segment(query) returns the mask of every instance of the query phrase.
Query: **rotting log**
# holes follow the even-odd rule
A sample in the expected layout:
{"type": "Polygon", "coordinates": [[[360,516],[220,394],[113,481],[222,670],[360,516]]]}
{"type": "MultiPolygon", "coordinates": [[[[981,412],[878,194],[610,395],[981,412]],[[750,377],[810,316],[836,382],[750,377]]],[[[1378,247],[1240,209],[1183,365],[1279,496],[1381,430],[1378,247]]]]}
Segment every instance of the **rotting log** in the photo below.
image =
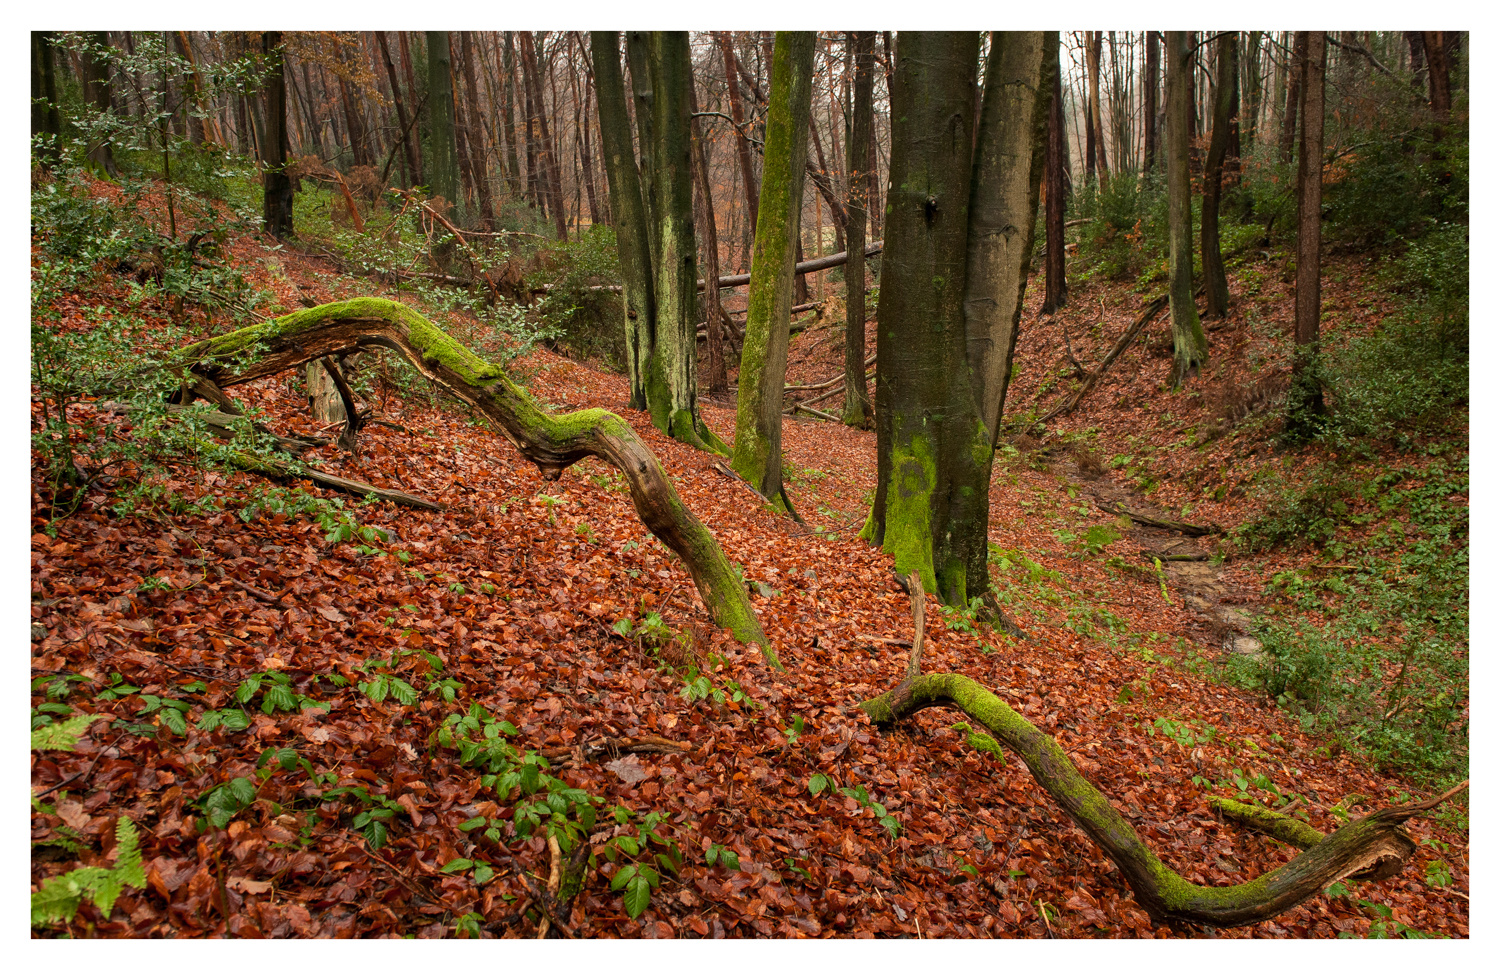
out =
{"type": "Polygon", "coordinates": [[[327,355],[380,347],[400,352],[417,370],[444,390],[483,413],[548,480],[555,480],[568,466],[594,455],[620,469],[627,481],[636,511],[647,528],[680,557],[692,576],[711,619],[744,642],[757,644],[770,667],[783,669],[725,555],[711,533],[684,504],[655,457],[624,420],[600,408],[558,416],[547,415],[495,365],[481,359],[412,309],[386,299],[364,298],[321,305],[190,345],[178,351],[172,363],[225,388],[257,380],[327,355]]]}
{"type": "Polygon", "coordinates": [[[1428,801],[1385,808],[1346,824],[1287,863],[1251,881],[1228,887],[1198,886],[1179,875],[1159,859],[1104,795],[1082,776],[1063,748],[981,684],[960,674],[909,675],[898,687],[859,706],[880,728],[889,728],[922,709],[938,706],[957,708],[981,724],[1001,745],[1021,758],[1039,784],[1121,870],[1138,901],[1155,919],[1180,921],[1226,928],[1255,924],[1293,908],[1335,881],[1347,878],[1380,879],[1399,873],[1416,848],[1402,823],[1433,808],[1466,786],[1462,786],[1428,801]]]}

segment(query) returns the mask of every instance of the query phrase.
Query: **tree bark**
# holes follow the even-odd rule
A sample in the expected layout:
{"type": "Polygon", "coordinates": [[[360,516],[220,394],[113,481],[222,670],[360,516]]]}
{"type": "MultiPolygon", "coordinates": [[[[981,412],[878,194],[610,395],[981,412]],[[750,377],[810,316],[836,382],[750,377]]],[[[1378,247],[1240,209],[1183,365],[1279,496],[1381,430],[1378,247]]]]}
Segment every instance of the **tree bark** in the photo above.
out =
{"type": "Polygon", "coordinates": [[[1261,75],[1262,31],[1250,31],[1246,39],[1244,55],[1242,59],[1244,99],[1241,114],[1240,129],[1246,153],[1253,151],[1259,128],[1259,118],[1262,107],[1264,86],[1261,75]]]}
{"type": "MultiPolygon", "coordinates": [[[[376,31],[375,33],[391,89],[398,122],[403,132],[408,130],[407,117],[396,70],[384,31],[376,31]]],[[[413,136],[402,138],[404,150],[412,185],[424,184],[417,152],[419,139],[413,136]]]]}
{"type": "Polygon", "coordinates": [[[1154,170],[1157,153],[1158,115],[1158,89],[1160,74],[1160,36],[1158,31],[1147,31],[1145,40],[1146,48],[1144,92],[1144,129],[1143,133],[1144,145],[1144,167],[1147,172],[1154,170]]]}
{"type": "Polygon", "coordinates": [[[697,250],[693,222],[691,138],[691,53],[686,32],[653,32],[648,42],[652,100],[652,178],[656,189],[652,212],[658,228],[658,245],[653,255],[656,301],[656,341],[646,380],[648,409],[655,425],[671,437],[707,451],[729,454],[729,450],[701,420],[696,399],[696,332],[697,250]]]}
{"type": "Polygon", "coordinates": [[[453,208],[455,218],[462,214],[462,198],[458,180],[456,139],[455,134],[449,33],[445,31],[427,31],[429,133],[431,196],[444,198],[453,208]]]}
{"type": "Polygon", "coordinates": [[[536,112],[535,118],[540,139],[541,168],[544,188],[549,194],[548,202],[558,239],[564,241],[568,238],[565,212],[562,201],[561,178],[550,130],[546,117],[539,67],[532,35],[529,31],[522,31],[520,35],[521,55],[536,112]]]}
{"type": "Polygon", "coordinates": [[[1316,431],[1325,410],[1318,364],[1321,303],[1321,190],[1324,116],[1325,34],[1321,31],[1306,31],[1299,39],[1305,52],[1300,83],[1302,121],[1298,168],[1298,242],[1295,316],[1296,346],[1288,405],[1287,427],[1291,437],[1307,437],[1316,431]]]}
{"type": "Polygon", "coordinates": [[[56,45],[54,33],[34,30],[31,37],[32,55],[31,100],[31,133],[33,137],[42,136],[43,140],[36,153],[43,166],[50,167],[59,158],[59,143],[61,135],[61,122],[56,89],[55,49],[56,45]]]}
{"type": "Polygon", "coordinates": [[[972,746],[997,753],[995,742],[1019,756],[1039,784],[1121,871],[1140,905],[1156,920],[1178,920],[1224,928],[1255,924],[1273,917],[1320,893],[1326,885],[1341,879],[1385,879],[1398,874],[1417,846],[1401,825],[1439,804],[1447,795],[1423,802],[1382,809],[1347,824],[1286,864],[1250,882],[1230,887],[1206,887],[1191,883],[1166,866],[1105,796],[1079,772],[1064,748],[980,684],[959,674],[911,675],[895,689],[859,705],[877,727],[890,728],[926,707],[955,707],[982,725],[992,737],[970,735],[972,746]]]}
{"type": "Polygon", "coordinates": [[[655,341],[655,297],[652,285],[649,215],[644,204],[640,175],[636,163],[629,123],[617,33],[595,31],[590,34],[599,109],[601,144],[621,267],[623,291],[626,370],[630,388],[630,407],[645,411],[647,404],[645,380],[655,341]]]}
{"type": "Polygon", "coordinates": [[[1428,80],[1429,104],[1440,126],[1446,124],[1451,110],[1451,67],[1443,31],[1422,31],[1428,80]]]}
{"type": "Polygon", "coordinates": [[[730,466],[757,491],[785,511],[796,514],[783,486],[781,463],[781,427],[795,259],[794,241],[799,237],[811,99],[811,81],[816,39],[814,32],[780,32],[776,35],[769,105],[766,121],[766,143],[744,339],[739,376],[735,444],[730,466]]]}
{"type": "Polygon", "coordinates": [[[266,135],[262,148],[265,167],[263,178],[264,185],[263,214],[266,228],[276,239],[286,239],[293,235],[293,187],[286,171],[289,152],[288,142],[284,52],[281,31],[265,31],[262,35],[262,47],[267,69],[265,84],[266,114],[266,135]]]}
{"type": "Polygon", "coordinates": [[[756,177],[751,157],[751,147],[745,128],[745,122],[738,82],[732,41],[728,32],[714,32],[723,60],[728,98],[735,129],[735,137],[739,167],[750,223],[750,235],[754,235],[759,204],[759,195],[756,177]]]}
{"type": "Polygon", "coordinates": [[[1088,80],[1089,111],[1091,126],[1089,141],[1097,158],[1096,170],[1100,191],[1107,190],[1109,178],[1109,168],[1102,122],[1100,87],[1100,67],[1103,31],[1089,32],[1086,53],[1088,80]]]}
{"type": "Polygon", "coordinates": [[[871,135],[873,123],[874,32],[862,31],[848,33],[847,42],[853,49],[853,99],[850,135],[848,139],[848,211],[846,287],[846,309],[843,424],[866,429],[871,424],[873,415],[865,372],[866,317],[864,249],[870,197],[875,175],[871,168],[871,135]]]}
{"type": "Polygon", "coordinates": [[[461,53],[467,101],[464,112],[467,123],[467,138],[470,156],[470,165],[478,197],[480,212],[485,228],[492,228],[494,224],[494,208],[488,175],[480,101],[475,73],[476,48],[472,31],[462,31],[461,53]]]}
{"type": "MultiPolygon", "coordinates": [[[[694,146],[694,172],[697,189],[697,220],[702,236],[702,249],[706,258],[706,279],[717,279],[720,271],[717,227],[707,154],[701,126],[696,117],[691,121],[694,146]]],[[[706,299],[707,385],[711,393],[722,393],[728,390],[722,322],[724,317],[718,286],[703,287],[706,299]]],[[[688,81],[691,115],[696,116],[699,110],[696,91],[690,71],[688,81]]]]}
{"type": "Polygon", "coordinates": [[[509,381],[502,369],[478,358],[436,326],[403,305],[380,299],[356,299],[309,309],[188,346],[179,352],[175,363],[226,388],[268,376],[321,357],[360,348],[383,347],[397,351],[424,376],[455,397],[478,409],[550,480],[584,457],[595,456],[621,470],[643,523],[679,557],[692,576],[711,619],[744,642],[758,644],[769,665],[782,669],[749,604],[743,587],[715,539],[684,504],[654,456],[623,420],[599,408],[556,417],[547,414],[509,381]]]}
{"type": "Polygon", "coordinates": [[[861,536],[892,554],[898,575],[920,574],[924,589],[951,605],[967,604],[971,588],[987,586],[987,575],[969,575],[975,526],[953,502],[959,491],[983,481],[992,453],[978,409],[966,355],[964,306],[974,134],[973,93],[980,35],[968,32],[902,32],[893,77],[891,116],[903,122],[894,126],[877,347],[876,401],[877,485],[873,508],[861,536]]]}
{"type": "Polygon", "coordinates": [[[354,165],[373,165],[368,136],[361,108],[362,100],[351,85],[348,75],[354,68],[353,60],[349,55],[347,49],[342,49],[339,56],[341,70],[337,72],[338,81],[345,120],[354,165]]]}
{"type": "Polygon", "coordinates": [[[1303,64],[1306,58],[1308,31],[1298,31],[1294,41],[1288,73],[1288,78],[1285,107],[1283,114],[1280,141],[1280,157],[1283,164],[1291,161],[1296,140],[1298,106],[1301,102],[1300,89],[1301,78],[1304,73],[1303,64]]]}
{"type": "MultiPolygon", "coordinates": [[[[107,32],[93,31],[85,34],[86,39],[94,46],[84,50],[81,57],[82,78],[85,98],[100,115],[108,114],[111,108],[111,95],[108,58],[105,53],[108,48],[107,32]]],[[[110,141],[104,138],[96,145],[91,146],[88,155],[89,162],[109,178],[115,178],[118,174],[110,141]]]]}
{"type": "Polygon", "coordinates": [[[506,169],[510,184],[512,197],[519,195],[524,198],[526,193],[525,184],[522,178],[517,150],[515,113],[516,70],[513,37],[512,31],[505,31],[501,65],[504,92],[502,117],[506,134],[506,169]]]}
{"type": "Polygon", "coordinates": [[[1227,314],[1229,297],[1227,278],[1220,246],[1219,213],[1222,191],[1224,161],[1230,145],[1234,114],[1235,89],[1238,75],[1238,37],[1236,31],[1220,32],[1217,47],[1217,74],[1212,132],[1204,172],[1204,189],[1200,242],[1206,301],[1204,316],[1211,319],[1223,319],[1227,314]]]}
{"type": "Polygon", "coordinates": [[[1054,52],[1047,72],[1052,88],[1049,103],[1047,136],[1045,230],[1046,234],[1046,288],[1041,312],[1049,315],[1067,304],[1065,233],[1065,211],[1067,191],[1067,155],[1064,124],[1060,54],[1054,52]]]}
{"type": "Polygon", "coordinates": [[[1170,299],[1174,352],[1172,383],[1176,388],[1196,373],[1207,358],[1206,340],[1193,298],[1193,265],[1191,191],[1189,168],[1189,129],[1192,123],[1188,94],[1192,79],[1191,61],[1194,55],[1188,32],[1168,31],[1165,35],[1167,70],[1166,112],[1164,121],[1168,200],[1170,299]]]}

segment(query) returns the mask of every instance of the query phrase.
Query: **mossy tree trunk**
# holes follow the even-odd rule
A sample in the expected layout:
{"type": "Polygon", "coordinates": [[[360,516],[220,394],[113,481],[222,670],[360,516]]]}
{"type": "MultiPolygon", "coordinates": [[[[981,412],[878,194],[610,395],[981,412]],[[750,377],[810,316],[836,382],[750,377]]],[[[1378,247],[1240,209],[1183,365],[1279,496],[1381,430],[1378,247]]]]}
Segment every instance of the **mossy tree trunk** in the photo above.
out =
{"type": "Polygon", "coordinates": [[[1196,373],[1207,359],[1206,339],[1194,301],[1191,189],[1188,156],[1192,115],[1191,94],[1193,49],[1188,32],[1168,31],[1165,35],[1165,57],[1167,62],[1164,136],[1168,190],[1168,213],[1170,308],[1174,347],[1172,382],[1175,388],[1196,373]]]}
{"type": "Polygon", "coordinates": [[[603,155],[622,274],[626,365],[630,388],[630,407],[643,411],[647,408],[646,375],[655,344],[655,296],[652,282],[649,222],[630,128],[617,32],[592,32],[591,41],[603,155]]]}
{"type": "Polygon", "coordinates": [[[357,299],[311,308],[188,346],[179,352],[174,363],[225,388],[269,376],[318,358],[356,350],[383,347],[400,353],[424,376],[455,397],[478,409],[548,478],[556,478],[571,464],[594,455],[621,470],[643,524],[678,556],[690,572],[711,618],[744,642],[758,644],[769,664],[781,668],[750,606],[745,590],[713,536],[685,505],[653,455],[623,420],[606,411],[594,409],[550,417],[509,381],[501,368],[482,360],[407,306],[381,299],[357,299]]]}
{"type": "Polygon", "coordinates": [[[1317,431],[1325,411],[1318,363],[1321,307],[1321,186],[1323,155],[1324,99],[1326,40],[1323,31],[1307,31],[1299,40],[1305,51],[1299,83],[1301,94],[1301,137],[1298,149],[1298,241],[1295,307],[1295,334],[1296,348],[1288,403],[1287,430],[1292,438],[1308,438],[1317,431]]]}
{"type": "Polygon", "coordinates": [[[863,429],[871,424],[873,417],[865,373],[866,316],[864,251],[869,207],[875,181],[870,152],[873,124],[874,32],[862,31],[848,34],[854,53],[852,123],[848,144],[848,262],[845,270],[846,292],[846,312],[843,423],[863,429]]]}
{"type": "Polygon", "coordinates": [[[1219,217],[1225,159],[1230,146],[1238,78],[1238,33],[1233,31],[1220,32],[1217,48],[1217,80],[1212,132],[1204,172],[1204,190],[1201,219],[1200,240],[1206,305],[1204,316],[1211,319],[1221,319],[1227,315],[1229,297],[1227,279],[1220,246],[1219,217]]]}
{"type": "Polygon", "coordinates": [[[441,197],[453,206],[452,220],[458,225],[462,214],[462,197],[458,179],[456,138],[453,119],[454,115],[449,33],[445,31],[427,31],[426,35],[428,63],[429,161],[427,172],[430,178],[430,189],[433,196],[441,197]]]}
{"type": "Polygon", "coordinates": [[[697,405],[696,352],[697,251],[693,217],[693,182],[691,148],[691,54],[686,31],[652,32],[647,43],[652,99],[651,176],[655,186],[653,212],[657,233],[657,248],[653,255],[656,302],[656,339],[646,376],[647,404],[654,425],[671,437],[704,450],[728,454],[729,450],[702,421],[697,405]]]}
{"type": "Polygon", "coordinates": [[[862,536],[892,554],[898,575],[919,574],[925,589],[951,604],[967,603],[975,530],[983,550],[983,525],[974,521],[975,487],[985,477],[991,454],[968,366],[963,312],[973,148],[973,96],[980,35],[976,32],[902,32],[891,83],[893,130],[877,340],[876,417],[878,478],[874,505],[862,536]]]}
{"type": "Polygon", "coordinates": [[[863,535],[893,555],[898,575],[920,574],[924,588],[950,605],[963,605],[988,592],[987,541],[989,480],[1032,247],[1041,176],[1045,167],[1052,77],[1046,66],[1056,61],[1057,34],[1023,32],[992,35],[977,141],[971,131],[978,34],[903,34],[894,74],[893,115],[898,121],[894,135],[877,353],[878,480],[874,506],[863,535]]]}
{"type": "Polygon", "coordinates": [[[281,31],[265,31],[262,35],[262,49],[266,57],[267,73],[265,82],[266,118],[262,160],[265,165],[263,212],[266,230],[278,239],[285,239],[293,235],[293,187],[286,171],[289,153],[284,58],[281,31]]]}
{"type": "Polygon", "coordinates": [[[877,727],[892,727],[924,708],[940,706],[957,708],[982,725],[995,739],[971,735],[974,747],[995,752],[995,742],[1019,756],[1037,781],[1121,871],[1140,904],[1156,919],[1183,921],[1220,927],[1244,926],[1267,920],[1318,894],[1327,885],[1341,879],[1384,879],[1398,874],[1417,847],[1401,824],[1431,809],[1448,796],[1381,810],[1348,823],[1281,867],[1239,886],[1209,887],[1191,883],[1164,864],[1103,794],[1082,776],[1063,748],[982,685],[957,673],[910,676],[895,689],[860,705],[877,727]]]}
{"type": "Polygon", "coordinates": [[[747,319],[739,375],[735,444],[731,464],[735,471],[765,497],[792,511],[783,487],[781,463],[781,418],[787,358],[795,260],[795,242],[799,236],[811,98],[811,83],[816,34],[812,32],[777,32],[765,139],[765,150],[749,285],[747,319]]]}

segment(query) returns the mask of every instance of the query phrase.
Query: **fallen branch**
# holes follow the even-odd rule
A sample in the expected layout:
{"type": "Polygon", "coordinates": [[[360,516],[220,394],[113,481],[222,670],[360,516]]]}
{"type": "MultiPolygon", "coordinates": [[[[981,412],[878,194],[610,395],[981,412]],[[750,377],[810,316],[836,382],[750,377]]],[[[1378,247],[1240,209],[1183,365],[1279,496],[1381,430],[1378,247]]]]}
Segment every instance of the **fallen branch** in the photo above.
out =
{"type": "MultiPolygon", "coordinates": [[[[1115,502],[1112,507],[1101,503],[1096,503],[1097,507],[1106,512],[1126,515],[1133,521],[1142,525],[1170,530],[1192,537],[1200,537],[1221,534],[1226,530],[1217,525],[1200,526],[1177,520],[1158,519],[1129,509],[1123,503],[1115,502]]],[[[1166,561],[1173,558],[1186,561],[1188,557],[1159,557],[1166,561]]]]}
{"type": "Polygon", "coordinates": [[[788,414],[794,414],[798,411],[803,411],[815,417],[837,423],[840,420],[836,416],[820,410],[812,408],[803,403],[795,403],[783,413],[788,414]]]}
{"type": "Polygon", "coordinates": [[[376,347],[394,349],[436,386],[480,411],[549,480],[557,479],[567,467],[589,456],[598,457],[622,470],[637,512],[648,529],[681,558],[692,576],[711,619],[743,641],[757,644],[770,667],[782,669],[727,558],[711,533],[685,505],[653,454],[623,419],[599,408],[561,416],[548,415],[511,383],[501,368],[478,358],[449,335],[405,305],[386,300],[369,298],[334,303],[298,312],[185,347],[175,355],[174,364],[227,387],[269,376],[326,355],[376,347]]]}
{"type": "MultiPolygon", "coordinates": [[[[845,378],[842,373],[825,381],[816,384],[804,385],[786,385],[783,389],[784,393],[788,393],[800,391],[807,391],[822,390],[841,383],[845,378]]],[[[867,368],[876,361],[876,355],[871,355],[864,361],[867,368]]]]}
{"type": "Polygon", "coordinates": [[[1043,424],[1060,415],[1071,413],[1082,399],[1098,382],[1147,324],[1157,316],[1168,305],[1169,297],[1162,296],[1148,304],[1134,323],[1126,331],[1096,369],[1087,373],[1080,386],[1071,398],[1059,404],[1034,422],[1032,426],[1043,424]]]}
{"type": "Polygon", "coordinates": [[[1123,873],[1138,902],[1156,919],[1177,920],[1220,927],[1243,926],[1267,920],[1318,894],[1330,882],[1351,877],[1382,878],[1400,871],[1417,847],[1401,824],[1432,809],[1465,786],[1425,802],[1388,807],[1348,823],[1284,865],[1249,882],[1229,887],[1201,886],[1188,881],[1161,861],[1100,791],[1084,778],[1062,747],[979,683],[962,675],[947,673],[909,678],[893,690],[859,705],[877,726],[887,728],[930,706],[956,707],[985,727],[1002,745],[1020,757],[1039,784],[1123,873]]]}

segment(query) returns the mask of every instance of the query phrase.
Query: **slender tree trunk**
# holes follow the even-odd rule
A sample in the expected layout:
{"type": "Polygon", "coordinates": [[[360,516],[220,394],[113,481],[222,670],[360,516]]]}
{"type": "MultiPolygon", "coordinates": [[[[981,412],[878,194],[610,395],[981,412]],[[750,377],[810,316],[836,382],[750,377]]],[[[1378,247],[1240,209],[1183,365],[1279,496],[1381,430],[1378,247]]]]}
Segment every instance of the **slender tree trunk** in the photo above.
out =
{"type": "Polygon", "coordinates": [[[1165,35],[1167,78],[1164,149],[1167,158],[1170,300],[1174,345],[1173,386],[1177,387],[1196,373],[1207,358],[1206,340],[1193,299],[1192,271],[1193,267],[1191,194],[1189,167],[1189,130],[1192,124],[1191,107],[1187,97],[1192,83],[1192,61],[1194,54],[1189,33],[1169,30],[1165,35]]]}
{"type": "MultiPolygon", "coordinates": [[[[464,224],[467,228],[477,226],[481,221],[478,197],[478,184],[470,141],[472,130],[469,108],[461,94],[460,81],[461,71],[456,65],[450,76],[450,82],[453,92],[453,120],[456,154],[464,203],[462,208],[466,217],[464,224]]],[[[460,43],[458,52],[451,51],[452,37],[450,34],[450,53],[461,60],[462,54],[462,31],[457,32],[460,43]]]]}
{"type": "Polygon", "coordinates": [[[1244,152],[1248,154],[1253,151],[1258,134],[1260,114],[1263,102],[1263,84],[1261,74],[1262,31],[1250,31],[1247,37],[1243,62],[1243,81],[1244,95],[1240,126],[1244,152]]]}
{"type": "MultiPolygon", "coordinates": [[[[385,32],[376,30],[375,34],[391,89],[398,122],[402,132],[408,132],[407,116],[394,63],[391,56],[385,32]]],[[[404,154],[412,180],[412,184],[422,184],[423,180],[417,158],[415,146],[418,140],[415,132],[411,132],[403,140],[404,154]]]]}
{"type": "Polygon", "coordinates": [[[1301,79],[1304,73],[1303,64],[1306,58],[1308,31],[1298,31],[1294,43],[1292,53],[1292,60],[1288,68],[1287,95],[1282,120],[1280,143],[1280,158],[1284,164],[1291,161],[1296,140],[1298,106],[1301,101],[1300,89],[1301,79]]]}
{"type": "Polygon", "coordinates": [[[1220,33],[1217,48],[1217,75],[1212,133],[1204,171],[1204,192],[1200,238],[1206,303],[1204,317],[1220,320],[1227,315],[1229,295],[1227,279],[1220,247],[1219,216],[1225,157],[1230,144],[1233,120],[1235,88],[1238,71],[1237,57],[1238,39],[1235,31],[1220,33]]]}
{"type": "Polygon", "coordinates": [[[592,225],[604,224],[608,221],[603,212],[596,194],[593,157],[590,132],[590,106],[593,100],[592,95],[593,75],[591,69],[585,73],[585,84],[582,98],[577,97],[576,72],[574,72],[574,94],[576,101],[575,123],[580,133],[579,140],[583,173],[583,180],[588,200],[590,221],[592,225]]]}
{"type": "Polygon", "coordinates": [[[1298,242],[1295,315],[1296,347],[1288,406],[1287,430],[1293,438],[1310,436],[1320,423],[1324,409],[1318,364],[1321,303],[1321,185],[1323,161],[1324,91],[1326,40],[1323,31],[1299,32],[1298,41],[1304,53],[1300,83],[1302,124],[1298,168],[1298,242]]]}
{"type": "Polygon", "coordinates": [[[340,56],[344,70],[338,74],[338,81],[354,166],[368,166],[372,164],[369,141],[361,109],[361,99],[345,75],[353,69],[353,60],[345,49],[340,56]]]}
{"type": "Polygon", "coordinates": [[[533,38],[530,32],[524,31],[520,35],[521,56],[531,90],[531,96],[537,112],[535,118],[540,139],[540,150],[543,188],[549,193],[549,205],[558,239],[564,241],[568,238],[565,213],[562,201],[561,176],[546,116],[539,67],[533,38]]]}
{"type": "MultiPolygon", "coordinates": [[[[697,220],[702,239],[702,249],[705,256],[705,280],[714,281],[704,287],[707,352],[707,380],[709,393],[720,394],[729,390],[724,355],[722,322],[724,318],[717,281],[720,274],[717,228],[707,154],[701,125],[694,117],[692,123],[694,147],[694,172],[698,199],[697,220]]],[[[688,82],[691,114],[696,115],[699,109],[695,88],[689,71],[688,82]]]]}
{"type": "Polygon", "coordinates": [[[745,128],[745,119],[736,75],[735,58],[732,42],[728,32],[715,32],[724,64],[727,90],[734,126],[739,167],[750,223],[750,231],[753,237],[756,225],[757,211],[759,206],[757,181],[751,157],[751,147],[745,128]]]}
{"type": "Polygon", "coordinates": [[[649,40],[652,112],[652,176],[656,186],[653,214],[659,226],[657,251],[653,256],[657,318],[656,344],[647,379],[648,407],[655,425],[669,436],[704,450],[728,454],[728,449],[701,420],[696,401],[696,331],[697,251],[693,222],[691,139],[691,56],[687,32],[653,32],[649,40]]]}
{"type": "Polygon", "coordinates": [[[846,311],[843,424],[862,428],[869,427],[873,417],[865,373],[866,315],[864,252],[870,195],[875,176],[871,169],[871,133],[873,118],[874,33],[869,31],[848,33],[847,42],[854,51],[852,124],[848,141],[848,213],[846,283],[846,311]]]}
{"type": "Polygon", "coordinates": [[[1059,44],[1050,48],[1051,60],[1045,75],[1052,87],[1048,111],[1047,150],[1045,166],[1046,190],[1045,220],[1046,242],[1046,260],[1045,267],[1046,285],[1042,313],[1050,314],[1067,304],[1065,233],[1065,211],[1067,192],[1067,153],[1063,115],[1063,97],[1059,44]]]}
{"type": "Polygon", "coordinates": [[[267,70],[264,86],[266,106],[266,138],[263,144],[264,182],[263,215],[267,231],[280,240],[293,235],[293,188],[285,169],[289,154],[286,123],[287,117],[284,55],[281,31],[264,31],[262,35],[262,48],[267,70]]]}
{"type": "Polygon", "coordinates": [[[1100,65],[1102,49],[1102,31],[1092,31],[1086,53],[1088,70],[1089,92],[1089,109],[1092,128],[1090,140],[1097,154],[1097,172],[1101,190],[1107,189],[1109,177],[1109,168],[1102,122],[1100,86],[1100,65]]]}
{"type": "Polygon", "coordinates": [[[1146,49],[1144,91],[1144,166],[1147,173],[1155,168],[1157,150],[1158,120],[1157,99],[1160,73],[1159,52],[1159,31],[1146,31],[1146,49]]]}
{"type": "Polygon", "coordinates": [[[487,155],[484,148],[484,135],[482,121],[482,110],[475,73],[476,48],[472,31],[462,31],[461,55],[465,66],[463,70],[467,100],[464,116],[468,122],[468,138],[471,166],[479,200],[480,211],[486,227],[494,227],[494,209],[488,174],[487,155]]]}
{"type": "MultiPolygon", "coordinates": [[[[402,69],[407,85],[406,89],[414,99],[418,96],[408,36],[408,32],[400,31],[397,35],[402,69]]],[[[424,168],[420,134],[414,124],[407,143],[411,151],[411,162],[416,184],[427,184],[424,168]]],[[[419,113],[419,106],[414,104],[413,115],[419,113]]]]}
{"type": "MultiPolygon", "coordinates": [[[[822,148],[821,139],[813,119],[809,116],[810,133],[817,163],[815,167],[811,159],[806,160],[807,171],[819,193],[828,205],[836,236],[836,251],[845,251],[846,221],[842,204],[838,198],[832,174],[822,148]]],[[[821,252],[821,237],[818,244],[821,252]]]]}
{"type": "Polygon", "coordinates": [[[429,115],[429,143],[431,155],[428,174],[432,196],[444,198],[453,207],[455,218],[462,215],[462,197],[459,185],[455,131],[449,34],[445,31],[427,31],[426,35],[428,68],[427,104],[429,115]]]}
{"type": "Polygon", "coordinates": [[[978,409],[966,354],[964,307],[973,147],[973,92],[980,36],[973,32],[901,32],[896,59],[891,109],[894,125],[877,347],[876,413],[878,478],[873,508],[861,536],[892,554],[897,575],[918,574],[925,589],[950,605],[968,604],[970,588],[987,583],[987,575],[969,575],[976,523],[967,519],[968,506],[953,507],[959,492],[983,481],[992,453],[978,409]]]}
{"type": "MultiPolygon", "coordinates": [[[[539,109],[533,96],[534,86],[527,60],[522,52],[518,52],[517,60],[520,71],[520,81],[523,98],[522,102],[525,118],[524,154],[526,163],[526,196],[534,208],[538,208],[545,217],[547,210],[547,195],[539,168],[538,128],[537,115],[539,109]]],[[[524,30],[521,35],[530,36],[524,30]]]]}
{"type": "Polygon", "coordinates": [[[504,90],[503,109],[503,118],[506,135],[506,169],[510,181],[512,195],[518,194],[525,198],[526,190],[522,180],[516,142],[516,129],[514,111],[516,83],[516,74],[513,37],[512,31],[505,31],[502,61],[502,70],[504,90]]]}
{"type": "Polygon", "coordinates": [[[1451,110],[1451,67],[1443,31],[1423,31],[1423,37],[1425,60],[1427,65],[1429,104],[1440,126],[1446,124],[1451,110]]]}
{"type": "Polygon", "coordinates": [[[760,202],[749,290],[746,330],[739,375],[737,418],[732,467],[763,496],[785,510],[795,513],[783,487],[781,467],[781,423],[795,260],[794,240],[799,236],[810,111],[816,34],[812,32],[781,32],[776,34],[760,202]]]}
{"type": "Polygon", "coordinates": [[[649,239],[649,214],[644,201],[630,128],[617,33],[596,31],[590,34],[598,100],[602,151],[622,273],[627,375],[630,387],[630,408],[647,410],[646,380],[655,342],[655,296],[652,284],[652,250],[649,239]]]}

